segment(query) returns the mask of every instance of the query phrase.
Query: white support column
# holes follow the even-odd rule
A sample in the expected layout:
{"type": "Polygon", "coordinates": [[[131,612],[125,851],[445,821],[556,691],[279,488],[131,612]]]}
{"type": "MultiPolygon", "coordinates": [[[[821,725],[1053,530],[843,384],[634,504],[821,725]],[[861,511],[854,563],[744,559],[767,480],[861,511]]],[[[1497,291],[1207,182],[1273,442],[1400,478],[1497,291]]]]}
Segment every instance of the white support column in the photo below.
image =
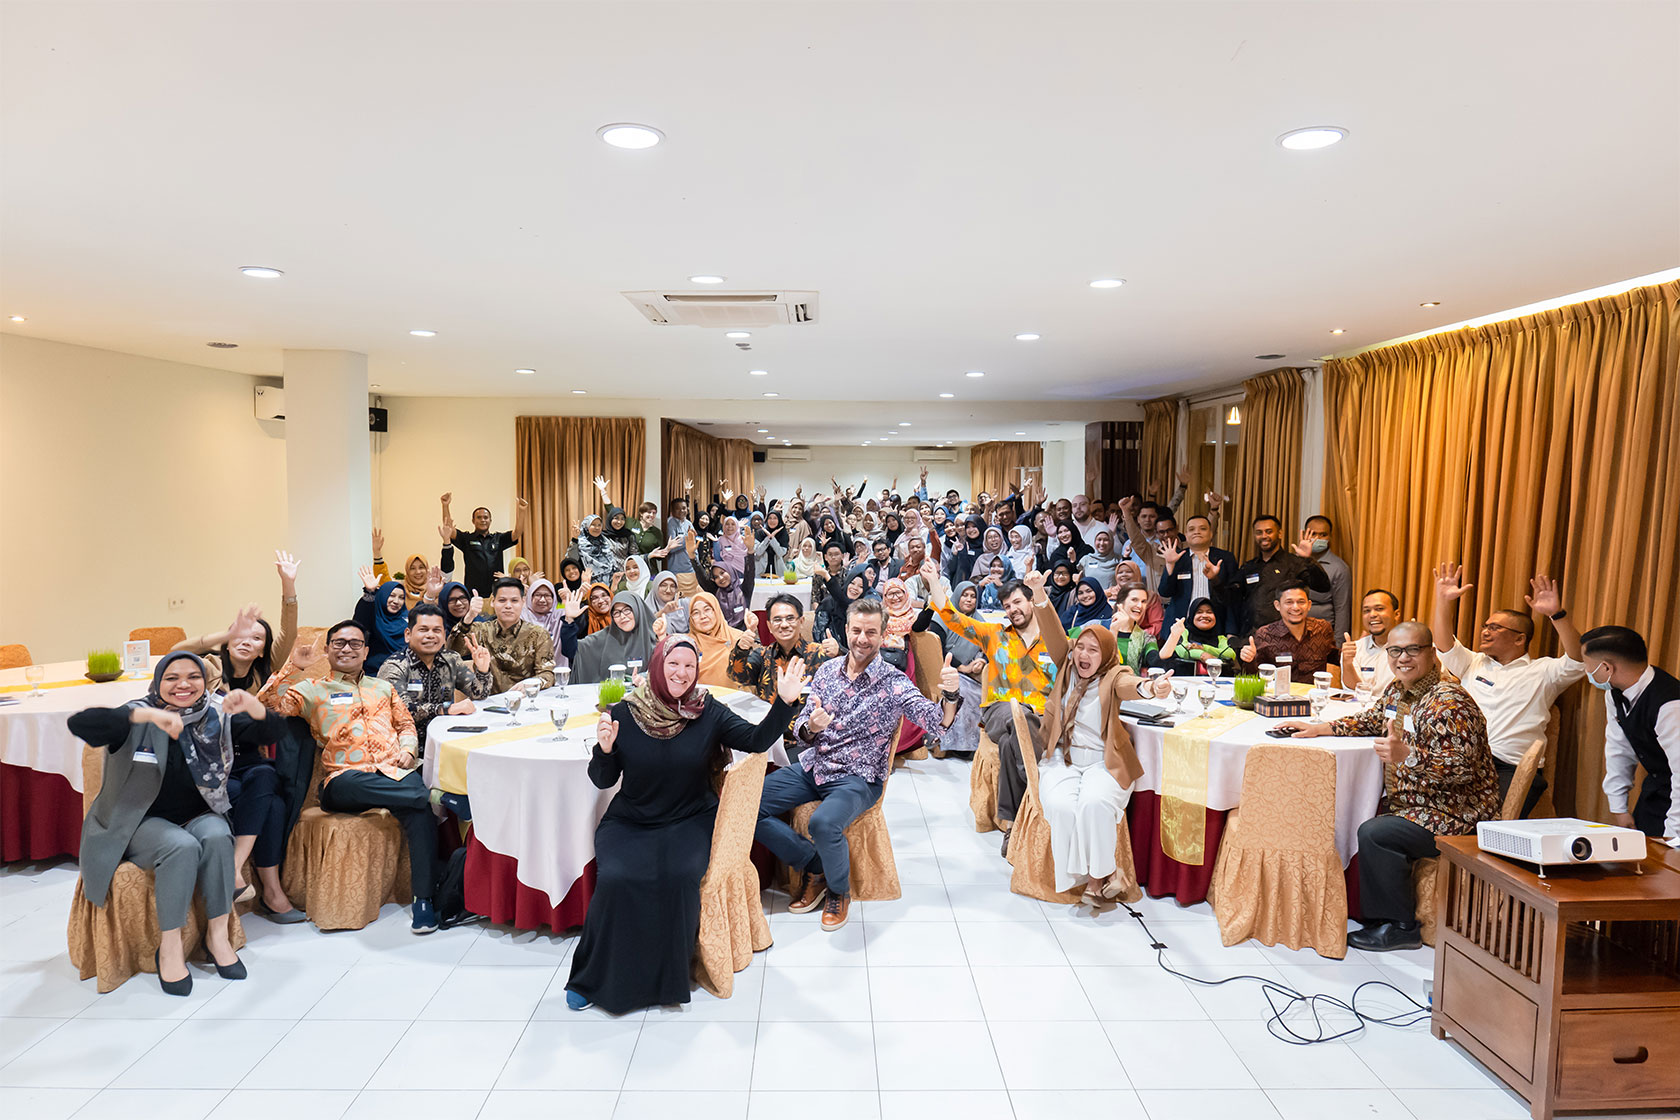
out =
{"type": "MultiPolygon", "coordinates": [[[[1325,462],[1325,418],[1322,367],[1313,366],[1302,370],[1304,395],[1300,506],[1302,520],[1322,511],[1325,462]]],[[[1300,526],[1289,527],[1289,532],[1299,532],[1300,526]]]]}
{"type": "Polygon", "coordinates": [[[644,500],[653,502],[660,510],[660,526],[664,523],[666,496],[661,492],[665,489],[661,477],[662,463],[663,403],[659,402],[652,408],[644,412],[645,433],[644,488],[644,500]]]}
{"type": "Polygon", "coordinates": [[[302,624],[328,625],[348,616],[354,603],[355,569],[371,562],[372,510],[367,361],[364,354],[344,351],[287,350],[282,353],[286,407],[288,547],[299,559],[298,590],[302,624]]]}

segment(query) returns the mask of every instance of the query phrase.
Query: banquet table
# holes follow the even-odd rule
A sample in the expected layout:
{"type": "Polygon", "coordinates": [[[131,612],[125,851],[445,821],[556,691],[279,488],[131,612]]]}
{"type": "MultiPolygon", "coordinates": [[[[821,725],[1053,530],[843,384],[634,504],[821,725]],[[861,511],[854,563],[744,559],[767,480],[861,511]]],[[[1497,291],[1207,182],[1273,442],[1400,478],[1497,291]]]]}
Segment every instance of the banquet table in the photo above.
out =
{"type": "Polygon", "coordinates": [[[83,811],[82,742],[71,735],[66,722],[72,713],[94,706],[115,707],[146,694],[151,677],[129,677],[102,684],[85,680],[86,662],[79,660],[46,664],[42,696],[31,697],[23,668],[0,670],[0,861],[39,860],[78,854],[83,811]]]}
{"type": "MultiPolygon", "coordinates": [[[[465,865],[465,902],[469,910],[515,928],[564,930],[582,924],[594,883],[594,832],[617,788],[599,790],[586,773],[597,720],[595,684],[544,689],[533,702],[511,716],[485,712],[484,706],[503,706],[506,696],[487,698],[473,715],[439,717],[429,725],[422,772],[427,785],[469,796],[473,818],[465,865]],[[550,709],[563,702],[568,715],[562,739],[557,740],[550,709]],[[485,727],[484,732],[462,732],[461,727],[485,727]]],[[[713,686],[709,691],[743,718],[756,723],[770,707],[750,693],[713,686]]],[[[778,766],[788,762],[780,740],[769,754],[778,766]]]]}
{"type": "MultiPolygon", "coordinates": [[[[1357,914],[1357,829],[1376,813],[1383,789],[1383,764],[1374,752],[1372,737],[1319,737],[1307,740],[1269,738],[1266,730],[1288,721],[1255,716],[1222,731],[1209,741],[1203,863],[1184,863],[1170,857],[1162,847],[1160,813],[1166,729],[1125,717],[1143,772],[1126,811],[1140,885],[1153,897],[1174,897],[1185,906],[1205,900],[1227,815],[1240,801],[1244,761],[1252,746],[1267,743],[1329,751],[1336,760],[1335,844],[1348,878],[1350,914],[1357,914]]],[[[1357,703],[1332,701],[1326,709],[1325,719],[1339,718],[1361,710],[1357,703]]],[[[1229,711],[1230,681],[1221,679],[1214,712],[1229,711]]],[[[1174,725],[1181,725],[1193,716],[1187,712],[1174,717],[1174,725]]]]}

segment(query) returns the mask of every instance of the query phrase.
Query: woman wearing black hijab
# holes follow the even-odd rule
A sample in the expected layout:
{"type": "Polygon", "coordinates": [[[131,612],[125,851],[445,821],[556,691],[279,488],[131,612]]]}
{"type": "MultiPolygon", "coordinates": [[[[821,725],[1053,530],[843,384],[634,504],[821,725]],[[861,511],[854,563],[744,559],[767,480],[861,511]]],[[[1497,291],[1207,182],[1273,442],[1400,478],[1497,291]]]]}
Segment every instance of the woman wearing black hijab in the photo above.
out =
{"type": "Polygon", "coordinates": [[[1060,616],[1079,579],[1077,570],[1073,564],[1065,560],[1059,560],[1049,566],[1050,575],[1045,584],[1045,592],[1052,606],[1060,616]]]}
{"type": "MultiPolygon", "coordinates": [[[[986,527],[985,520],[978,515],[970,515],[962,521],[962,536],[948,551],[944,574],[951,586],[976,579],[975,564],[984,550],[983,538],[986,527]]],[[[980,572],[978,578],[982,578],[988,573],[980,572]]]]}

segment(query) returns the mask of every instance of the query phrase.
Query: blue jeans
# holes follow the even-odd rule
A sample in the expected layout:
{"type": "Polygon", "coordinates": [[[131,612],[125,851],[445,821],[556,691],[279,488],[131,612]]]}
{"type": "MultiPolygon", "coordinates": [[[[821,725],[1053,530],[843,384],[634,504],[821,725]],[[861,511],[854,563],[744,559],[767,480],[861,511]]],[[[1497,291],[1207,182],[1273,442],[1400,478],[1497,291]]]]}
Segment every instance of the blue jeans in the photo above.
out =
{"type": "Polygon", "coordinates": [[[765,779],[755,837],[790,867],[824,875],[829,891],[842,896],[850,896],[849,853],[844,830],[880,798],[885,783],[873,783],[853,774],[817,786],[809,772],[797,764],[777,770],[765,779]],[[810,841],[800,836],[781,816],[810,801],[822,801],[809,820],[810,841]]]}

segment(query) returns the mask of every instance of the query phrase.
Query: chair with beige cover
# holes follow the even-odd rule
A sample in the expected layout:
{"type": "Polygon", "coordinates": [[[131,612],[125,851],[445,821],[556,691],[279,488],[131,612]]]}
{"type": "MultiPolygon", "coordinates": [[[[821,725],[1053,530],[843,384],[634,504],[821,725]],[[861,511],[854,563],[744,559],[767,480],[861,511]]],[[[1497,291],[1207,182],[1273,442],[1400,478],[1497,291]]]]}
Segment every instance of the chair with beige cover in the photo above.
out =
{"type": "Polygon", "coordinates": [[[319,807],[319,790],[323,773],[322,759],[317,751],[309,792],[286,849],[282,878],[286,893],[320,930],[361,929],[375,920],[383,903],[408,904],[411,900],[409,853],[399,821],[387,810],[378,808],[356,813],[327,812],[319,807]]]}
{"type": "Polygon", "coordinates": [[[711,994],[727,999],[732,993],[734,973],[749,966],[754,952],[769,948],[773,940],[762,908],[759,875],[750,857],[768,759],[765,753],[749,754],[724,775],[716,817],[709,864],[700,886],[700,921],[693,971],[696,981],[711,994]]]}
{"type": "MultiPolygon", "coordinates": [[[[940,699],[939,679],[944,657],[942,646],[937,636],[930,631],[906,634],[906,641],[913,657],[914,682],[925,697],[936,702],[940,699]]],[[[940,746],[926,748],[934,758],[944,758],[947,752],[940,746]]],[[[934,734],[930,731],[923,743],[929,742],[934,734]]]]}
{"type": "Polygon", "coordinates": [[[31,653],[26,645],[20,643],[0,645],[0,669],[21,668],[33,664],[31,653]]]}
{"type": "Polygon", "coordinates": [[[1246,756],[1239,806],[1229,814],[1208,891],[1224,944],[1230,947],[1252,937],[1268,945],[1282,944],[1293,949],[1312,948],[1325,958],[1344,959],[1346,951],[1347,900],[1344,873],[1335,843],[1336,761],[1329,751],[1301,745],[1264,744],[1253,747],[1246,756]]]}
{"type": "MultiPolygon", "coordinates": [[[[1023,750],[1027,789],[1012,829],[1007,858],[1013,868],[1010,885],[1013,892],[1044,901],[1078,903],[1084,888],[1077,887],[1061,892],[1056,890],[1050,826],[1039,797],[1039,763],[1034,750],[1023,750]]],[[[1118,898],[1129,903],[1140,900],[1143,893],[1137,881],[1134,857],[1125,816],[1122,812],[1118,825],[1115,850],[1115,863],[1124,888],[1118,898]]],[[[1034,742],[1019,702],[1011,702],[1012,714],[1019,743],[1034,742]]]]}
{"type": "Polygon", "coordinates": [[[145,640],[150,643],[150,651],[153,656],[160,656],[169,652],[176,645],[185,640],[186,636],[184,629],[176,626],[134,628],[127,638],[132,641],[145,640]]]}
{"type": "MultiPolygon", "coordinates": [[[[883,782],[882,796],[845,829],[850,857],[851,896],[854,900],[877,901],[894,900],[901,897],[901,889],[883,808],[886,786],[883,782]]],[[[792,813],[792,825],[797,833],[809,840],[809,820],[821,801],[812,801],[797,806],[792,813]]],[[[895,751],[900,733],[896,730],[888,751],[895,751]]]]}
{"type": "MultiPolygon", "coordinates": [[[[69,957],[83,980],[97,976],[97,991],[110,993],[138,972],[156,973],[154,958],[161,939],[156,910],[154,873],[125,860],[117,866],[104,907],[95,907],[85,896],[79,876],[75,887],[67,930],[69,957]]],[[[82,760],[84,783],[84,816],[91,807],[102,786],[105,750],[84,746],[82,760]]],[[[184,954],[190,961],[203,941],[208,922],[203,898],[195,893],[188,922],[182,932],[184,954]]],[[[237,951],[247,941],[237,912],[230,913],[230,941],[237,951]]]]}
{"type": "Polygon", "coordinates": [[[1000,769],[999,747],[988,737],[983,726],[979,730],[978,746],[972,757],[970,776],[970,807],[974,817],[976,831],[982,833],[1002,829],[997,813],[998,791],[998,777],[1000,769]]]}
{"type": "MultiPolygon", "coordinates": [[[[1550,741],[1554,741],[1560,717],[1554,708],[1548,738],[1536,739],[1525,752],[1517,767],[1501,807],[1500,820],[1515,820],[1519,818],[1550,741]]],[[[1416,905],[1416,911],[1425,944],[1434,945],[1436,940],[1437,920],[1436,908],[1438,858],[1431,857],[1415,861],[1412,868],[1412,883],[1416,905]]]]}

